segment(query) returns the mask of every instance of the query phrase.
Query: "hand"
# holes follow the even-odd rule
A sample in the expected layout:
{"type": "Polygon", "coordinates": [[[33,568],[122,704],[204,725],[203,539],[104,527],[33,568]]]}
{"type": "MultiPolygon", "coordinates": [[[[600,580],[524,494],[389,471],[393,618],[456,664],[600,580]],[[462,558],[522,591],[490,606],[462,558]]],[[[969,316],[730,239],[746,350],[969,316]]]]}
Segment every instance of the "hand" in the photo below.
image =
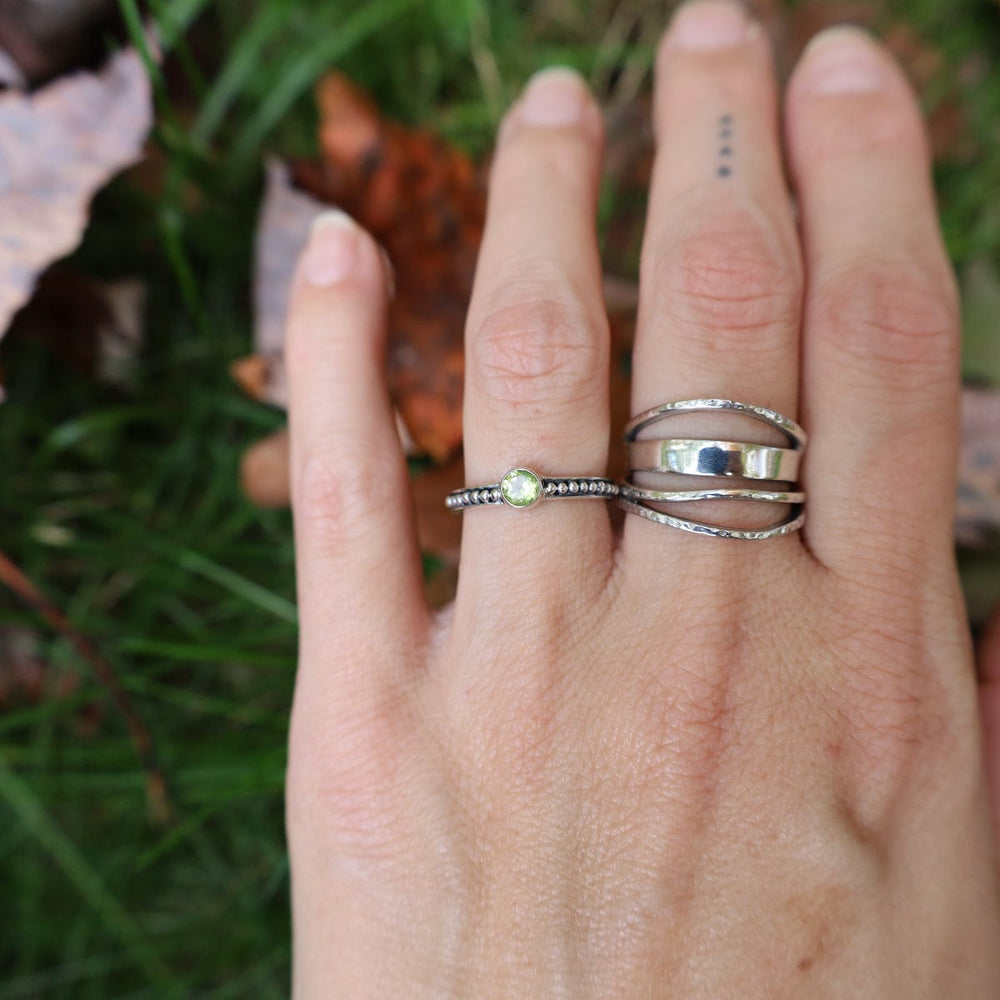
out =
{"type": "MultiPolygon", "coordinates": [[[[617,536],[604,501],[546,502],[527,512],[494,507],[466,512],[457,600],[438,616],[425,607],[405,466],[381,372],[387,285],[373,240],[336,217],[316,228],[300,269],[288,334],[294,504],[302,633],[288,772],[288,827],[293,869],[296,997],[383,997],[984,998],[1000,996],[1000,907],[972,657],[951,547],[958,409],[957,296],[938,232],[921,117],[900,71],[857,29],[820,34],[792,76],[780,128],[770,51],[761,28],[724,0],[682,6],[658,53],[654,117],[658,144],[642,258],[639,320],[633,360],[633,413],[668,400],[721,396],[762,404],[798,419],[810,434],[802,477],[808,519],[802,532],[758,542],[702,537],[630,516],[617,536]],[[798,199],[798,230],[781,168],[783,144],[798,199]]],[[[601,115],[579,79],[560,70],[540,75],[505,118],[494,163],[487,225],[468,319],[465,436],[467,483],[491,483],[515,465],[550,474],[602,475],[608,458],[608,336],[594,223],[601,154],[601,115]]],[[[741,417],[698,413],[669,431],[707,437],[749,433],[741,417]]],[[[732,512],[757,525],[772,511],[732,512]]]]}

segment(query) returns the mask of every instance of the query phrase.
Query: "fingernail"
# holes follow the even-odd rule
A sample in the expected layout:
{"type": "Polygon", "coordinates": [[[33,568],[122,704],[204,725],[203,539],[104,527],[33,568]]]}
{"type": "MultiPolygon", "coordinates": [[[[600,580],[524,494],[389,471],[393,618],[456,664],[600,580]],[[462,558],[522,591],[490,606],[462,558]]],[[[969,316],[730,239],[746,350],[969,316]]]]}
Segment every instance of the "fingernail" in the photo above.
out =
{"type": "Polygon", "coordinates": [[[586,84],[577,72],[567,67],[555,66],[538,71],[529,80],[520,104],[519,115],[521,121],[532,125],[553,126],[573,124],[582,118],[588,99],[586,84]]]}
{"type": "Polygon", "coordinates": [[[689,0],[677,9],[670,24],[668,42],[678,48],[705,51],[727,48],[744,43],[750,38],[753,22],[742,5],[732,0],[689,0]]]}
{"type": "Polygon", "coordinates": [[[323,212],[314,220],[306,250],[301,263],[301,274],[307,283],[320,287],[330,286],[346,277],[353,268],[357,258],[358,240],[358,226],[347,213],[334,209],[323,212]]]}
{"type": "Polygon", "coordinates": [[[878,89],[885,82],[885,63],[870,34],[863,28],[851,25],[839,25],[824,30],[812,38],[803,54],[803,69],[809,88],[817,93],[840,94],[869,92],[878,89]]]}

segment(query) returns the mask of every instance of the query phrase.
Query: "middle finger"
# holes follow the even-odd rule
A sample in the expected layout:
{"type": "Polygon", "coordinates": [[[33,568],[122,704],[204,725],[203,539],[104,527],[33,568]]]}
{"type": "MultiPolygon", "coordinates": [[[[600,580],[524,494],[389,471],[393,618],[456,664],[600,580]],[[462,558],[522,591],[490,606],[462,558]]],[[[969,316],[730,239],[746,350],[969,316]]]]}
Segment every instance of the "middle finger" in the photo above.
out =
{"type": "MultiPolygon", "coordinates": [[[[654,117],[657,146],[641,265],[639,320],[633,360],[632,413],[666,402],[702,397],[729,398],[774,409],[795,420],[802,285],[800,249],[781,164],[776,91],[770,48],[762,28],[739,4],[722,0],[696,0],[680,7],[658,51],[654,117]]],[[[678,414],[651,427],[642,437],[735,438],[786,446],[781,433],[729,413],[678,414]]],[[[757,528],[775,521],[773,504],[714,502],[671,504],[670,514],[757,528]]],[[[630,516],[625,544],[640,559],[661,557],[664,527],[630,516]],[[650,554],[652,531],[660,540],[650,554]]],[[[705,546],[706,538],[670,530],[677,543],[705,546]]],[[[715,544],[730,547],[735,543],[723,539],[715,544]]]]}

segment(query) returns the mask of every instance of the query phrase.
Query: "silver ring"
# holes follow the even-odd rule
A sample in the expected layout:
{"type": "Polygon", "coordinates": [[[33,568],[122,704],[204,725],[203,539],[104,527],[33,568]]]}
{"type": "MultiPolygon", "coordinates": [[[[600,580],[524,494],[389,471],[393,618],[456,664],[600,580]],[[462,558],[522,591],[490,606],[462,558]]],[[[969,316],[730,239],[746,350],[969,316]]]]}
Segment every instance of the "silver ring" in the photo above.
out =
{"type": "Polygon", "coordinates": [[[624,436],[628,449],[629,476],[620,488],[618,503],[625,511],[680,530],[719,537],[753,540],[775,537],[795,531],[804,523],[804,493],[793,489],[734,488],[730,489],[655,489],[635,484],[630,473],[639,471],[666,474],[730,476],[794,484],[797,480],[802,452],[807,440],[805,432],[797,423],[768,408],[727,399],[703,398],[666,403],[640,413],[626,424],[624,436]],[[714,440],[681,439],[637,440],[638,434],[646,428],[677,413],[713,411],[739,412],[768,424],[784,434],[790,447],[782,448],[752,443],[714,440]],[[666,513],[650,505],[698,500],[743,500],[789,504],[791,509],[783,520],[761,529],[742,529],[704,523],[666,513]]]}
{"type": "Polygon", "coordinates": [[[625,427],[624,436],[626,443],[635,441],[639,433],[648,426],[673,414],[684,412],[698,412],[718,410],[739,412],[762,421],[784,433],[793,447],[799,450],[804,449],[807,441],[806,433],[798,424],[774,410],[759,406],[726,399],[714,398],[702,398],[666,403],[644,411],[631,419],[625,427]]]}
{"type": "Polygon", "coordinates": [[[775,447],[750,443],[714,440],[684,439],[647,440],[628,442],[628,467],[631,471],[672,472],[689,475],[739,476],[745,478],[794,482],[797,478],[801,452],[795,449],[775,447]]]}
{"type": "Polygon", "coordinates": [[[712,535],[718,537],[748,540],[760,540],[790,533],[800,528],[804,522],[804,513],[800,508],[792,512],[786,520],[763,529],[755,530],[728,528],[676,517],[641,503],[620,497],[617,502],[626,512],[636,514],[658,523],[690,532],[712,535]]]}
{"type": "Polygon", "coordinates": [[[760,490],[754,489],[711,489],[659,490],[640,487],[627,480],[619,489],[619,497],[632,500],[663,503],[721,499],[744,500],[778,503],[800,504],[804,502],[805,494],[801,492],[760,490]]]}
{"type": "Polygon", "coordinates": [[[545,499],[614,499],[619,494],[619,485],[604,477],[574,476],[544,477],[527,468],[516,468],[507,472],[498,483],[452,491],[445,499],[446,508],[457,513],[474,507],[493,505],[504,505],[519,509],[526,509],[545,499]]]}

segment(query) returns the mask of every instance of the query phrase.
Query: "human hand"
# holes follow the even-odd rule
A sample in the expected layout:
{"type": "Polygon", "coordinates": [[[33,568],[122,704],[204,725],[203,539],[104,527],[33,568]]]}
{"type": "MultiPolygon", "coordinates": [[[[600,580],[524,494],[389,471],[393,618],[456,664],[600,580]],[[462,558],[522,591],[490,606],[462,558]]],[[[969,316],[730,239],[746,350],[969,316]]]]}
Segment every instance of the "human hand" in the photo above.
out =
{"type": "MultiPolygon", "coordinates": [[[[633,361],[633,413],[668,400],[719,396],[756,402],[797,418],[810,434],[802,476],[809,516],[803,531],[759,542],[700,537],[629,516],[619,537],[600,500],[465,512],[457,600],[439,615],[425,607],[406,473],[381,370],[387,289],[377,245],[352,226],[329,219],[315,230],[300,269],[287,339],[301,639],[288,771],[288,833],[292,860],[296,997],[799,997],[986,998],[1000,995],[1000,908],[973,665],[951,545],[958,411],[958,320],[955,288],[939,238],[920,113],[899,69],[857,30],[821,34],[795,70],[780,121],[768,43],[759,27],[723,0],[682,7],[658,53],[654,117],[658,143],[641,267],[640,311],[633,361]],[[799,204],[798,229],[782,175],[781,134],[799,204]]],[[[466,481],[489,484],[515,465],[550,474],[602,475],[608,455],[608,337],[594,224],[601,146],[601,116],[579,79],[557,71],[538,78],[504,120],[492,173],[488,219],[468,321],[465,432],[466,481]]],[[[679,416],[670,433],[746,435],[738,415],[679,416]]],[[[738,514],[751,527],[773,518],[753,509],[738,514]]]]}

